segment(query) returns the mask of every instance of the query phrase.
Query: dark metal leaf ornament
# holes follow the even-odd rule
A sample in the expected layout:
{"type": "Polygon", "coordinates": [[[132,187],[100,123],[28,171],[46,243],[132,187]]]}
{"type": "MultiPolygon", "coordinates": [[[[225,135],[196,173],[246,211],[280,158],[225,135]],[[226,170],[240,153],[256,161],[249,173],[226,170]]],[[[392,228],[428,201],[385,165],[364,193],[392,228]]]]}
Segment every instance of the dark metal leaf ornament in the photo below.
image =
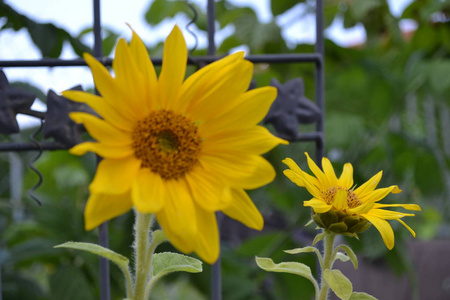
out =
{"type": "Polygon", "coordinates": [[[315,122],[321,118],[321,111],[317,105],[306,97],[304,95],[304,84],[302,78],[296,78],[287,82],[283,85],[275,79],[271,79],[271,85],[277,88],[278,92],[277,97],[264,120],[265,124],[272,123],[281,138],[293,141],[299,137],[299,124],[309,124],[315,122]]]}
{"type": "MultiPolygon", "coordinates": [[[[43,130],[44,138],[51,138],[65,146],[71,147],[81,142],[81,135],[83,131],[83,126],[76,123],[69,118],[69,113],[77,111],[80,112],[85,112],[95,114],[93,110],[85,104],[72,101],[64,97],[57,94],[50,89],[47,95],[47,112],[45,118],[45,122],[43,130]]],[[[81,86],[76,86],[70,90],[82,90],[81,86]]]]}
{"type": "Polygon", "coordinates": [[[18,133],[20,130],[15,116],[19,113],[26,113],[30,111],[30,108],[36,98],[34,94],[28,92],[21,89],[10,86],[8,80],[6,76],[2,70],[0,70],[0,134],[9,134],[18,133]]]}

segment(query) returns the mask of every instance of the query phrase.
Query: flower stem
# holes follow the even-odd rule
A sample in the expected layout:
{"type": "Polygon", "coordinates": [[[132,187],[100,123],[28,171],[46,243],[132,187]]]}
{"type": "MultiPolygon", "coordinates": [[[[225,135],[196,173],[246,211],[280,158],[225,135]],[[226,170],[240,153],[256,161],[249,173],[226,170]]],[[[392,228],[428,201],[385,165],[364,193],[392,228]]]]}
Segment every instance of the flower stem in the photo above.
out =
{"type": "Polygon", "coordinates": [[[334,250],[334,242],[336,234],[332,232],[326,231],[327,234],[325,235],[324,242],[324,247],[323,264],[321,272],[322,276],[321,281],[320,291],[318,299],[321,300],[325,300],[328,298],[329,286],[325,279],[323,275],[324,271],[332,268],[332,265],[334,261],[333,248],[334,250]]]}
{"type": "Polygon", "coordinates": [[[147,254],[149,250],[150,239],[151,229],[150,230],[153,217],[153,214],[143,214],[136,211],[135,234],[135,279],[134,296],[134,300],[148,300],[144,298],[145,291],[145,287],[149,276],[149,271],[147,260],[148,259],[147,254]]]}

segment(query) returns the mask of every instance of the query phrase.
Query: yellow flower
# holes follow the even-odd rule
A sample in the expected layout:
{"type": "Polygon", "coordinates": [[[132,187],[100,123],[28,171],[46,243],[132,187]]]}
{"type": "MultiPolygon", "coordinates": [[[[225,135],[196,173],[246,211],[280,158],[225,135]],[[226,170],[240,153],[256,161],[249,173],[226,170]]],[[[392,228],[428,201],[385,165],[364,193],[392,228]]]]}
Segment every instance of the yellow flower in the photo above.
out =
{"type": "Polygon", "coordinates": [[[413,204],[384,204],[376,203],[391,193],[401,193],[400,189],[395,185],[385,188],[376,189],[382,175],[382,170],[361,186],[355,189],[353,185],[353,166],[349,163],[345,164],[341,175],[338,179],[328,158],[322,158],[323,171],[317,166],[307,153],[305,153],[309,167],[316,177],[312,176],[301,170],[293,160],[289,158],[282,161],[291,169],[283,171],[286,176],[300,187],[305,187],[313,197],[310,201],[304,201],[304,206],[311,206],[315,214],[313,218],[318,225],[339,233],[346,233],[354,236],[368,228],[364,223],[368,221],[375,226],[380,233],[384,242],[388,249],[392,249],[394,245],[394,235],[391,225],[385,220],[397,220],[407,228],[415,238],[415,233],[401,218],[408,216],[414,216],[414,214],[385,210],[386,207],[402,207],[408,210],[421,211],[420,206],[413,204]],[[334,217],[334,222],[329,221],[334,217]],[[351,225],[355,226],[352,230],[351,225]]]}
{"type": "Polygon", "coordinates": [[[187,60],[187,48],[181,31],[176,25],[165,42],[162,68],[158,79],[145,46],[135,32],[129,45],[122,38],[118,43],[113,64],[115,77],[111,76],[103,65],[87,53],[84,57],[92,72],[96,86],[101,96],[77,91],[64,91],[63,95],[72,100],[86,103],[98,113],[101,118],[88,114],[79,112],[69,115],[73,120],[84,125],[90,134],[98,142],[84,142],[70,149],[71,154],[80,155],[92,151],[103,157],[89,190],[91,194],[85,209],[85,226],[88,231],[105,221],[127,212],[133,207],[142,213],[154,213],[160,225],[173,245],[184,253],[196,252],[205,261],[211,263],[217,259],[219,252],[219,239],[215,212],[220,211],[252,228],[262,230],[263,218],[244,190],[257,188],[272,181],[275,175],[274,167],[260,155],[281,143],[288,143],[272,135],[264,127],[256,125],[264,118],[276,96],[276,88],[266,87],[247,91],[252,77],[253,64],[244,59],[242,52],[228,56],[203,68],[184,80],[187,60]]]}

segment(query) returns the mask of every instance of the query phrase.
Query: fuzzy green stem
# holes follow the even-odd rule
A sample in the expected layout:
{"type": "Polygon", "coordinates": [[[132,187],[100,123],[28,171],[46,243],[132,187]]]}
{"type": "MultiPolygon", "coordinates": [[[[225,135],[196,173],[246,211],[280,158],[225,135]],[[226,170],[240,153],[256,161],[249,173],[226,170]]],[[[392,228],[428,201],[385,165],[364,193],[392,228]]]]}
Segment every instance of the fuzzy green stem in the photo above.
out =
{"type": "Polygon", "coordinates": [[[323,275],[324,271],[328,269],[331,269],[334,261],[334,257],[333,253],[334,247],[334,242],[336,234],[332,232],[326,231],[327,234],[325,235],[324,242],[324,247],[323,264],[321,272],[322,276],[321,280],[320,291],[319,295],[318,300],[325,300],[328,298],[329,286],[325,279],[323,275]]]}
{"type": "Polygon", "coordinates": [[[134,300],[145,300],[145,286],[146,286],[150,271],[148,267],[147,258],[147,254],[149,250],[150,239],[151,229],[150,229],[153,216],[152,214],[143,214],[136,211],[135,236],[135,281],[134,296],[134,300]]]}

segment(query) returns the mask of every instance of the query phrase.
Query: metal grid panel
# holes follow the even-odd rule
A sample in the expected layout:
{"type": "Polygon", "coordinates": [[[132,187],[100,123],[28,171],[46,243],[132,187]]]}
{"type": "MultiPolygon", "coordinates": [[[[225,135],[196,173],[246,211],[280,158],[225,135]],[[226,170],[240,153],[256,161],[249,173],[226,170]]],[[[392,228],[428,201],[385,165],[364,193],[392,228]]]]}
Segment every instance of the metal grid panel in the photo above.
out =
{"type": "MultiPolygon", "coordinates": [[[[246,56],[246,59],[254,63],[266,63],[270,64],[285,63],[313,63],[315,67],[315,101],[322,114],[316,124],[316,132],[302,134],[293,142],[314,141],[316,145],[316,161],[319,165],[325,151],[324,130],[324,110],[325,106],[324,91],[324,46],[323,23],[323,0],[316,0],[316,36],[315,53],[291,54],[275,54],[253,55],[246,56]]],[[[221,58],[216,55],[214,21],[215,23],[215,5],[214,0],[207,0],[208,56],[190,56],[187,64],[208,64],[221,58]]],[[[86,62],[82,59],[65,60],[59,59],[43,59],[39,60],[0,60],[0,68],[27,67],[48,67],[87,66],[86,62]]],[[[54,142],[43,141],[45,142],[17,143],[0,143],[0,152],[15,151],[66,150],[70,147],[54,142]]],[[[112,66],[112,59],[102,57],[102,49],[100,7],[100,0],[93,0],[93,17],[94,47],[93,52],[95,57],[106,66],[112,66]]],[[[109,264],[106,259],[100,257],[100,300],[110,300],[109,264]]],[[[211,279],[211,299],[216,300],[222,300],[221,281],[220,259],[212,266],[211,279]]],[[[108,231],[106,223],[99,226],[99,244],[108,248],[108,231]]],[[[151,59],[155,65],[161,65],[162,58],[151,59]]],[[[37,117],[44,121],[45,115],[37,117]]],[[[0,300],[2,299],[0,290],[0,300]]]]}

